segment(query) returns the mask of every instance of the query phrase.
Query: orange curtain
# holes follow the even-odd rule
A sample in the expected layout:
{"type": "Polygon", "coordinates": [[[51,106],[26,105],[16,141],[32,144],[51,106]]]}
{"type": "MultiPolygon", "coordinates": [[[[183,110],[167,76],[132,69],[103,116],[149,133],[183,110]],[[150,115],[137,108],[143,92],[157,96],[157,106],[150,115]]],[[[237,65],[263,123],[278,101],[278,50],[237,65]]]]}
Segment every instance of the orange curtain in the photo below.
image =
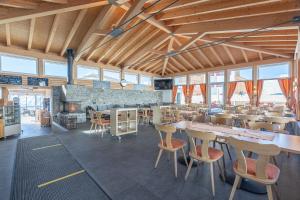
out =
{"type": "Polygon", "coordinates": [[[253,81],[245,81],[244,84],[245,82],[245,87],[249,98],[250,100],[250,106],[252,104],[253,98],[253,81]]]}
{"type": "Polygon", "coordinates": [[[183,85],[182,88],[183,93],[185,97],[185,103],[188,103],[188,99],[187,86],[185,85],[183,85]]]}
{"type": "Polygon", "coordinates": [[[263,80],[258,80],[257,83],[257,99],[256,106],[259,106],[261,94],[262,94],[263,84],[263,80]]]}
{"type": "Polygon", "coordinates": [[[200,89],[203,96],[204,102],[206,105],[206,84],[200,84],[200,89]]]}
{"type": "Polygon", "coordinates": [[[175,103],[176,96],[177,94],[178,86],[173,86],[172,93],[172,102],[175,103]]]}
{"type": "Polygon", "coordinates": [[[230,104],[232,103],[230,101],[233,95],[236,88],[237,82],[230,82],[229,84],[228,82],[227,97],[227,103],[230,104]]]}
{"type": "Polygon", "coordinates": [[[189,85],[189,102],[190,104],[192,102],[192,98],[194,90],[195,85],[194,87],[194,85],[189,85]]]}
{"type": "Polygon", "coordinates": [[[292,102],[290,98],[291,86],[292,86],[291,83],[291,79],[287,78],[288,79],[280,79],[278,80],[280,87],[282,91],[282,92],[286,98],[287,100],[287,105],[290,109],[292,106],[292,102]]]}

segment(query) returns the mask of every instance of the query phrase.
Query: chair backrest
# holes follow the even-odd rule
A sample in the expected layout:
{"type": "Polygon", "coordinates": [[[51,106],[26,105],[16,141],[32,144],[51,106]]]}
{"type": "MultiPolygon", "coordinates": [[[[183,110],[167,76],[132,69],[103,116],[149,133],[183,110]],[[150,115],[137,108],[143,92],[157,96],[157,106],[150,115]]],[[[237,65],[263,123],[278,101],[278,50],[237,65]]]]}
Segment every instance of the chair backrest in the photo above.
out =
{"type": "Polygon", "coordinates": [[[175,127],[171,125],[155,125],[155,127],[159,134],[161,145],[162,145],[167,148],[172,149],[173,149],[172,140],[172,136],[176,131],[176,127],[175,127]],[[164,138],[162,133],[165,133],[165,138],[164,138]]]}
{"type": "Polygon", "coordinates": [[[271,123],[263,122],[248,122],[248,125],[249,129],[256,130],[262,130],[269,131],[273,131],[273,125],[271,123]]]}
{"type": "Polygon", "coordinates": [[[222,113],[224,114],[216,114],[215,118],[215,122],[216,124],[229,125],[229,122],[231,126],[232,122],[232,118],[233,116],[232,114],[228,114],[222,113]]]}
{"type": "Polygon", "coordinates": [[[243,174],[247,174],[247,164],[246,159],[244,153],[244,151],[249,151],[257,154],[258,156],[255,163],[256,167],[256,172],[255,176],[260,179],[267,179],[268,177],[266,173],[266,168],[269,163],[270,157],[271,156],[275,156],[279,154],[281,149],[277,146],[273,144],[262,144],[245,141],[239,140],[235,138],[231,137],[230,136],[227,140],[228,143],[235,148],[238,163],[237,168],[238,171],[243,174]]]}
{"type": "Polygon", "coordinates": [[[188,136],[191,149],[191,155],[193,155],[193,157],[198,157],[202,160],[210,160],[210,158],[208,152],[209,145],[210,141],[214,141],[216,139],[216,135],[210,132],[204,132],[187,129],[186,132],[188,136]],[[195,141],[197,139],[202,141],[201,148],[201,156],[200,158],[198,154],[197,156],[197,151],[195,141]]]}

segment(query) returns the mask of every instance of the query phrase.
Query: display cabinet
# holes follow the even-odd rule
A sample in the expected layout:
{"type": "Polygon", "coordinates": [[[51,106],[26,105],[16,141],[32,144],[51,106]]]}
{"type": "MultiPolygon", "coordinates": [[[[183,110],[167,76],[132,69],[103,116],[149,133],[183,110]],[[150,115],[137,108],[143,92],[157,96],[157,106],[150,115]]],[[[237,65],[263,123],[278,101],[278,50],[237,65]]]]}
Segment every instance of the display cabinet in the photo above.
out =
{"type": "Polygon", "coordinates": [[[138,129],[137,110],[137,108],[117,108],[111,110],[111,114],[110,118],[111,122],[111,133],[113,136],[117,136],[119,139],[120,140],[122,135],[137,133],[138,129]]]}
{"type": "Polygon", "coordinates": [[[10,106],[6,106],[0,107],[0,120],[1,118],[3,129],[2,127],[3,132],[2,136],[5,137],[21,133],[21,123],[20,110],[20,106],[18,105],[12,105],[10,106]]]}

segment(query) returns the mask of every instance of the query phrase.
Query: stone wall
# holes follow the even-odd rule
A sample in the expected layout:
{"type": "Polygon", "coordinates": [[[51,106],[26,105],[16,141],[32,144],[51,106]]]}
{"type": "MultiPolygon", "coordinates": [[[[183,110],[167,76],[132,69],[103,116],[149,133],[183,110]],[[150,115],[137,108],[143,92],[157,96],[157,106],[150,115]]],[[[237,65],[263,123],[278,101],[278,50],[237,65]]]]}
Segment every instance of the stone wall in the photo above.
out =
{"type": "MultiPolygon", "coordinates": [[[[106,90],[100,89],[96,89],[78,85],[67,85],[59,88],[57,87],[53,87],[53,98],[52,96],[53,101],[57,101],[60,98],[61,101],[72,102],[81,102],[81,107],[83,111],[87,106],[97,107],[101,107],[107,105],[124,105],[147,104],[151,104],[158,103],[158,104],[162,103],[162,92],[158,91],[136,90],[129,90],[107,89],[106,90]]],[[[53,102],[53,112],[56,113],[59,108],[59,103],[53,102]]]]}

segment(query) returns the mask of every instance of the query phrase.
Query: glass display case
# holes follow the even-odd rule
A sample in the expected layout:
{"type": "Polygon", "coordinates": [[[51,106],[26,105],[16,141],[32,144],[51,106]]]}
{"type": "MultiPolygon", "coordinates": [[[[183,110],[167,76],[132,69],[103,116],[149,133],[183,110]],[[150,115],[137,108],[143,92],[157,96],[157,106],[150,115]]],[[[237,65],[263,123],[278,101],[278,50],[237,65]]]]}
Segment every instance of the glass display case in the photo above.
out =
{"type": "Polygon", "coordinates": [[[6,106],[0,107],[0,119],[1,117],[3,124],[4,122],[4,137],[16,134],[19,134],[21,131],[21,125],[20,110],[20,106],[18,105],[12,105],[10,106],[6,106]]]}

